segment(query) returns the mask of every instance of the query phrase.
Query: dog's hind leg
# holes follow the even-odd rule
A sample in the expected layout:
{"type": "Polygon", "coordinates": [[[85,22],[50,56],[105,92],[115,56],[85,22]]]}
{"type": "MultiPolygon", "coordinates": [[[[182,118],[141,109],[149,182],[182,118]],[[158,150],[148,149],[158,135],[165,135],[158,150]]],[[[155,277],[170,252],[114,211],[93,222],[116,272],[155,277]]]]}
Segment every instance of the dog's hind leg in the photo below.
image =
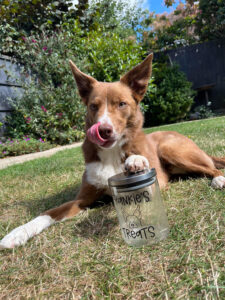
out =
{"type": "Polygon", "coordinates": [[[76,200],[68,202],[56,208],[48,210],[39,216],[27,223],[14,229],[8,234],[0,241],[0,249],[7,248],[14,248],[15,246],[24,245],[27,241],[29,239],[38,234],[45,229],[56,222],[65,220],[73,217],[83,210],[88,207],[103,194],[103,191],[95,189],[95,187],[83,182],[81,189],[76,198],[76,200]]]}
{"type": "Polygon", "coordinates": [[[207,176],[212,178],[212,187],[220,189],[225,188],[225,178],[220,170],[217,169],[213,159],[202,150],[192,141],[184,137],[183,136],[183,140],[180,136],[176,139],[176,137],[172,139],[160,144],[158,148],[159,157],[168,167],[171,174],[183,174],[194,173],[207,176]]]}
{"type": "Polygon", "coordinates": [[[211,160],[212,159],[214,164],[217,169],[225,169],[225,157],[219,158],[218,157],[210,156],[211,160]]]}

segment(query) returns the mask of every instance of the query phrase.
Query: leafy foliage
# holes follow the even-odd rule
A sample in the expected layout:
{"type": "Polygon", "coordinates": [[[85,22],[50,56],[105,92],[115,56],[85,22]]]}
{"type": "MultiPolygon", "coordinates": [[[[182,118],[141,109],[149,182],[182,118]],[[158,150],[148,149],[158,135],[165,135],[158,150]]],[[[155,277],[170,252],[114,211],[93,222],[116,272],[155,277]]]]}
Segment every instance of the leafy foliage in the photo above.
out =
{"type": "Polygon", "coordinates": [[[200,0],[199,3],[199,14],[197,15],[196,24],[196,32],[199,36],[202,41],[206,41],[216,39],[220,39],[225,38],[225,1],[221,0],[200,0]]]}
{"type": "Polygon", "coordinates": [[[100,27],[106,32],[108,31],[113,32],[124,38],[131,36],[135,39],[138,31],[142,31],[144,22],[140,27],[140,20],[145,12],[137,5],[138,1],[132,5],[126,0],[118,1],[94,0],[90,1],[86,0],[79,0],[75,7],[72,6],[72,0],[68,0],[64,1],[60,0],[56,1],[32,0],[14,0],[12,1],[4,0],[0,8],[0,49],[3,54],[17,56],[17,47],[22,47],[23,43],[23,39],[30,35],[40,33],[45,29],[54,31],[66,25],[71,24],[71,30],[75,19],[83,31],[83,35],[85,36],[92,31],[98,31],[100,27]]]}
{"type": "Polygon", "coordinates": [[[72,8],[72,1],[70,0],[47,1],[43,0],[12,0],[14,1],[5,0],[1,2],[0,11],[0,45],[1,53],[16,57],[18,57],[17,50],[18,47],[23,47],[23,40],[28,36],[34,34],[36,35],[47,29],[54,31],[58,29],[68,20],[79,20],[83,15],[88,6],[88,0],[79,0],[77,6],[72,8]]]}
{"type": "Polygon", "coordinates": [[[146,125],[155,125],[176,122],[184,118],[189,111],[193,102],[195,92],[191,88],[192,83],[188,82],[184,74],[179,70],[178,66],[169,66],[164,63],[158,65],[154,70],[154,87],[149,89],[145,98],[143,102],[149,106],[145,119],[146,125]]]}
{"type": "Polygon", "coordinates": [[[3,0],[0,7],[0,18],[2,24],[8,24],[13,27],[18,31],[22,31],[25,33],[29,33],[33,30],[38,31],[42,29],[42,25],[46,23],[52,24],[55,26],[60,23],[63,14],[69,11],[70,6],[72,5],[71,1],[66,0],[66,1],[61,0],[55,1],[45,0],[3,0]]]}
{"type": "MultiPolygon", "coordinates": [[[[198,38],[194,32],[196,19],[196,16],[198,12],[198,5],[190,2],[184,4],[181,2],[173,12],[154,15],[155,14],[150,14],[149,18],[151,26],[151,30],[146,34],[144,36],[144,42],[146,47],[157,50],[164,50],[170,48],[176,48],[182,46],[186,46],[192,44],[198,40],[198,38]]],[[[173,1],[167,1],[167,6],[173,5],[173,1]]]]}
{"type": "Polygon", "coordinates": [[[204,119],[209,118],[215,116],[215,115],[210,108],[211,107],[208,107],[204,105],[202,105],[195,107],[194,112],[194,113],[197,117],[197,119],[204,119]]]}
{"type": "Polygon", "coordinates": [[[25,138],[13,140],[9,139],[4,142],[0,141],[0,158],[3,158],[9,156],[14,156],[31,153],[36,152],[45,151],[55,146],[46,141],[41,139],[37,140],[27,137],[23,137],[25,138]]]}
{"type": "Polygon", "coordinates": [[[127,0],[123,0],[119,1],[115,0],[107,1],[109,0],[93,0],[89,1],[89,5],[87,9],[83,12],[83,16],[79,19],[81,24],[84,26],[85,23],[85,29],[89,31],[91,29],[96,30],[100,27],[104,27],[105,31],[109,32],[110,31],[116,33],[121,37],[126,38],[130,36],[136,37],[138,31],[143,31],[144,22],[142,24],[141,19],[145,16],[146,12],[140,8],[139,1],[137,0],[132,4],[127,0]]]}
{"type": "Polygon", "coordinates": [[[151,42],[152,48],[155,49],[159,49],[164,50],[170,48],[176,48],[182,46],[186,46],[191,44],[196,41],[195,37],[188,31],[188,28],[191,28],[194,23],[194,18],[190,16],[186,16],[188,17],[177,19],[171,26],[162,28],[157,30],[157,34],[155,38],[151,42]]]}
{"type": "Polygon", "coordinates": [[[111,32],[103,32],[100,30],[94,31],[88,34],[85,44],[86,57],[88,62],[87,69],[89,73],[99,81],[114,81],[119,80],[119,76],[127,71],[140,62],[144,56],[145,52],[143,50],[141,46],[131,39],[123,40],[117,33],[111,32]]]}
{"type": "MultiPolygon", "coordinates": [[[[169,14],[155,15],[151,23],[153,28],[145,37],[145,43],[153,49],[157,49],[175,48],[180,46],[184,46],[195,43],[195,42],[212,40],[225,38],[225,2],[222,0],[199,0],[198,2],[191,0],[187,0],[183,2],[180,2],[175,11],[169,14]]],[[[172,6],[175,2],[175,0],[165,0],[164,2],[167,7],[172,6]]]]}
{"type": "Polygon", "coordinates": [[[79,38],[74,36],[72,42],[70,36],[65,33],[56,33],[50,36],[45,34],[38,38],[34,37],[27,38],[24,42],[23,48],[17,48],[21,59],[25,63],[23,72],[28,74],[28,71],[34,75],[28,81],[22,82],[24,90],[22,98],[11,100],[15,112],[8,119],[8,134],[13,137],[19,137],[25,133],[33,136],[37,138],[46,138],[47,140],[61,144],[71,142],[83,137],[83,133],[84,117],[85,111],[74,88],[74,81],[71,75],[68,63],[68,57],[79,63],[80,59],[79,51],[75,48],[79,43],[79,38]],[[76,53],[76,58],[73,54],[76,53]]]}
{"type": "Polygon", "coordinates": [[[74,80],[68,62],[70,58],[85,72],[102,81],[112,81],[117,80],[119,75],[141,61],[143,53],[142,47],[134,41],[130,40],[122,40],[116,33],[110,32],[95,31],[91,32],[84,38],[83,32],[75,21],[72,34],[68,29],[72,25],[68,24],[66,29],[55,33],[53,35],[49,32],[44,32],[41,37],[32,36],[24,40],[23,48],[18,48],[18,54],[21,60],[25,63],[23,72],[28,75],[30,71],[33,75],[32,78],[23,83],[24,93],[21,99],[10,100],[14,108],[14,113],[8,119],[8,134],[13,137],[20,137],[25,133],[36,138],[45,138],[49,141],[60,144],[70,143],[74,141],[82,139],[84,135],[83,131],[85,114],[85,108],[76,90],[74,80]]]}

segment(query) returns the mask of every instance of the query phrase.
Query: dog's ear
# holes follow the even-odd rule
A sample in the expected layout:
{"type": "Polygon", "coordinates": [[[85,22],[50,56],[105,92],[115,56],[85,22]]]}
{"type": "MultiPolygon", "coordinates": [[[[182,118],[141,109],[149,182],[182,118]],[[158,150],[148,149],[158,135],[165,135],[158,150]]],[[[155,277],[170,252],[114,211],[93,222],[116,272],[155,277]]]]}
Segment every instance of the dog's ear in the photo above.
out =
{"type": "Polygon", "coordinates": [[[152,53],[146,57],[144,61],[125,74],[120,80],[123,83],[130,87],[132,91],[133,96],[138,103],[142,100],[147,89],[152,70],[152,65],[153,53],[152,53]]]}
{"type": "Polygon", "coordinates": [[[72,70],[79,92],[80,95],[85,104],[87,104],[88,98],[93,88],[93,86],[96,82],[97,84],[97,80],[90,76],[80,71],[74,63],[70,60],[69,59],[70,66],[72,70]]]}

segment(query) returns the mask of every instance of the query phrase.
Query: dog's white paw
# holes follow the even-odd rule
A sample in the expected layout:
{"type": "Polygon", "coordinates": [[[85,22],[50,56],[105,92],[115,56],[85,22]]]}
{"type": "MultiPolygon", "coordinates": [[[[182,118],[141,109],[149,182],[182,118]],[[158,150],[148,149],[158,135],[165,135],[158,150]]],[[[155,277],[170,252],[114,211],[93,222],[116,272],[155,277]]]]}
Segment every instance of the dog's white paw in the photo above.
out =
{"type": "Polygon", "coordinates": [[[132,155],[128,157],[125,162],[125,169],[130,172],[133,173],[135,173],[149,168],[149,164],[148,160],[144,156],[138,155],[132,155]]]}
{"type": "Polygon", "coordinates": [[[54,221],[50,216],[46,215],[42,216],[40,216],[25,224],[16,228],[13,230],[3,238],[0,242],[0,249],[9,248],[14,248],[15,246],[24,245],[27,241],[27,240],[36,235],[40,233],[41,231],[49,226],[54,223],[54,221]]]}
{"type": "Polygon", "coordinates": [[[218,176],[214,178],[213,179],[211,183],[211,186],[216,189],[220,189],[225,188],[225,177],[223,176],[218,176]]]}
{"type": "Polygon", "coordinates": [[[26,243],[26,242],[29,238],[29,236],[26,230],[26,226],[24,225],[21,226],[17,228],[12,231],[7,235],[0,241],[0,248],[13,248],[16,246],[22,245],[26,243]]]}

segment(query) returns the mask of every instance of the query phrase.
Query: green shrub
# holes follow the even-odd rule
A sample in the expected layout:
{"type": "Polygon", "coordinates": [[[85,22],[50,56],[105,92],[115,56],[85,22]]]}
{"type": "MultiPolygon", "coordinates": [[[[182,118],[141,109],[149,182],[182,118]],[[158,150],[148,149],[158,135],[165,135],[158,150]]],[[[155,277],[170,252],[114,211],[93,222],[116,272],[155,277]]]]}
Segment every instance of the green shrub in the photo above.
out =
{"type": "Polygon", "coordinates": [[[23,74],[28,78],[22,82],[23,89],[23,93],[22,97],[11,100],[11,103],[14,109],[14,113],[7,119],[8,126],[8,135],[12,137],[20,137],[27,134],[35,138],[45,138],[53,143],[64,144],[79,140],[84,136],[83,131],[85,110],[75,89],[75,83],[69,67],[68,58],[73,59],[79,66],[82,62],[79,51],[82,51],[82,44],[80,41],[80,33],[77,27],[77,34],[72,37],[65,32],[54,33],[50,35],[46,33],[37,38],[33,36],[23,38],[23,47],[18,49],[18,55],[24,64],[23,74]],[[28,76],[31,72],[32,77],[28,76]]]}
{"type": "Polygon", "coordinates": [[[49,149],[55,146],[46,141],[42,139],[36,140],[32,138],[26,137],[22,138],[24,139],[16,139],[12,140],[8,139],[8,140],[4,142],[0,141],[0,158],[3,158],[9,156],[14,156],[31,153],[36,152],[44,151],[49,149]]]}
{"type": "Polygon", "coordinates": [[[146,126],[164,124],[169,123],[176,122],[182,119],[186,116],[190,109],[193,102],[194,97],[195,93],[191,88],[192,84],[188,82],[184,74],[179,70],[178,66],[168,66],[167,64],[163,63],[154,68],[153,73],[154,84],[149,87],[146,95],[144,99],[144,104],[148,105],[148,109],[145,115],[145,122],[146,126]]]}
{"type": "Polygon", "coordinates": [[[12,137],[20,137],[26,134],[35,138],[45,138],[52,143],[63,144],[70,143],[84,138],[84,130],[85,107],[81,101],[76,89],[74,80],[68,62],[69,58],[73,60],[81,70],[93,76],[101,81],[110,81],[117,80],[121,74],[142,60],[143,52],[142,48],[135,41],[129,40],[123,40],[116,34],[111,32],[107,33],[101,30],[93,31],[84,36],[82,31],[76,22],[73,25],[69,24],[65,25],[66,29],[53,33],[45,32],[39,38],[32,36],[23,38],[23,47],[18,48],[18,54],[20,61],[24,63],[24,73],[28,79],[22,83],[24,92],[20,99],[10,100],[15,112],[7,119],[8,125],[8,135],[12,137]],[[32,78],[28,75],[33,73],[32,78]]]}
{"type": "Polygon", "coordinates": [[[53,31],[60,26],[62,21],[65,17],[72,18],[76,17],[75,9],[71,9],[72,4],[70,0],[60,0],[56,1],[46,0],[13,0],[11,1],[5,0],[1,1],[0,10],[0,44],[1,54],[9,55],[13,53],[17,58],[17,53],[18,47],[22,48],[23,40],[23,36],[32,32],[41,33],[42,29],[47,27],[53,31]]]}
{"type": "Polygon", "coordinates": [[[194,113],[197,117],[199,119],[204,119],[209,118],[215,116],[215,115],[209,106],[201,105],[200,105],[196,107],[195,106],[194,113]]]}
{"type": "Polygon", "coordinates": [[[131,39],[121,39],[118,34],[111,32],[105,32],[101,30],[91,31],[88,35],[85,44],[86,56],[88,64],[87,69],[90,75],[91,75],[100,81],[107,81],[109,82],[119,80],[120,76],[133,67],[141,61],[145,55],[145,53],[140,44],[137,43],[131,39]]]}
{"type": "Polygon", "coordinates": [[[0,44],[1,54],[4,54],[9,55],[12,53],[16,53],[16,49],[19,47],[23,48],[23,41],[21,38],[21,33],[13,26],[9,24],[8,23],[3,25],[0,21],[0,44]]]}

